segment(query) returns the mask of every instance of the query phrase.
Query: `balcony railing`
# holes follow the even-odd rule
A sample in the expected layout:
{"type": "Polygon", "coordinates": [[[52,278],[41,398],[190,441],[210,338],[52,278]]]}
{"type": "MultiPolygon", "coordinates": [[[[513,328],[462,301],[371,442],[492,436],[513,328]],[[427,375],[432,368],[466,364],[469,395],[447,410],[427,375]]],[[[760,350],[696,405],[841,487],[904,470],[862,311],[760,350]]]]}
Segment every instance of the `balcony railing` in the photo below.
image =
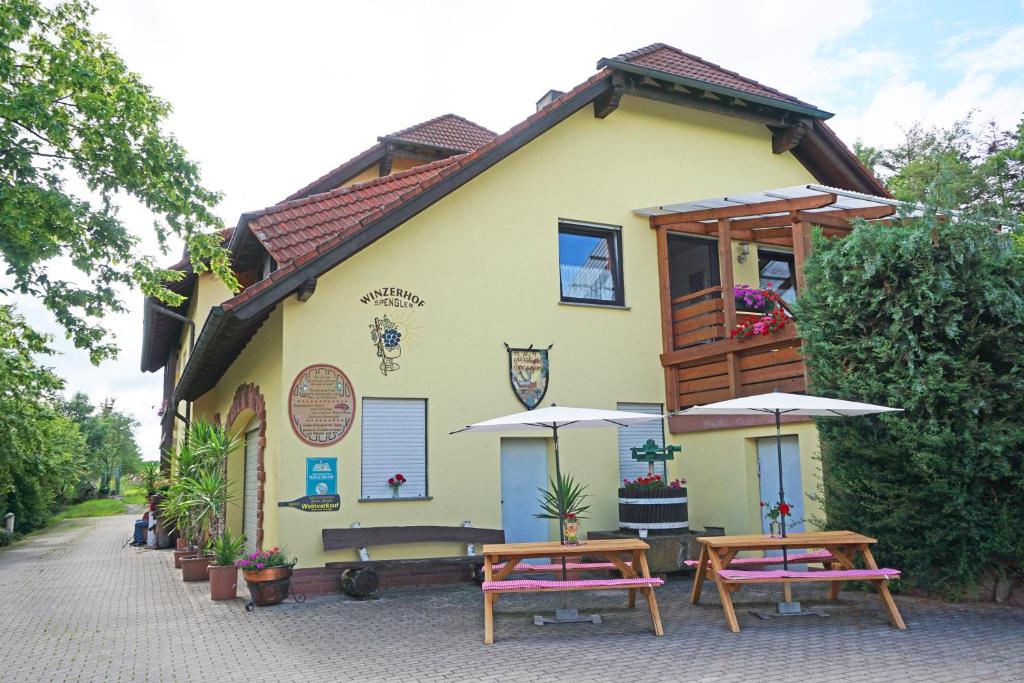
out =
{"type": "Polygon", "coordinates": [[[700,344],[706,344],[722,340],[726,338],[724,306],[721,287],[712,287],[672,299],[672,328],[673,348],[677,350],[700,344]]]}

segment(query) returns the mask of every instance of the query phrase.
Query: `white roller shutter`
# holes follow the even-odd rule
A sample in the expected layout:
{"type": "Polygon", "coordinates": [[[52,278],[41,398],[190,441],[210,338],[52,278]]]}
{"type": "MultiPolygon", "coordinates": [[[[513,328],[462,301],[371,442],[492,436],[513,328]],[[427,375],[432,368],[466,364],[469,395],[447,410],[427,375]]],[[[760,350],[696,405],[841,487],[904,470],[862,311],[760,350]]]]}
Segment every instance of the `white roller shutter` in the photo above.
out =
{"type": "Polygon", "coordinates": [[[362,403],[361,436],[361,497],[365,499],[391,498],[393,494],[387,483],[387,479],[398,473],[402,473],[408,482],[400,488],[400,497],[425,497],[427,493],[426,466],[426,399],[393,399],[363,398],[362,403]]]}
{"type": "Polygon", "coordinates": [[[243,485],[243,532],[246,537],[246,549],[249,553],[256,551],[257,531],[257,472],[259,441],[259,422],[252,422],[245,433],[245,455],[243,485]]]}
{"type": "MultiPolygon", "coordinates": [[[[647,440],[652,439],[661,447],[665,445],[664,434],[664,420],[653,420],[652,421],[619,428],[618,434],[620,479],[632,479],[648,474],[648,464],[632,459],[630,448],[642,446],[647,440]]],[[[617,403],[617,410],[650,414],[662,414],[663,408],[661,404],[634,403],[617,403]]],[[[664,463],[655,465],[655,473],[666,476],[664,463]]]]}

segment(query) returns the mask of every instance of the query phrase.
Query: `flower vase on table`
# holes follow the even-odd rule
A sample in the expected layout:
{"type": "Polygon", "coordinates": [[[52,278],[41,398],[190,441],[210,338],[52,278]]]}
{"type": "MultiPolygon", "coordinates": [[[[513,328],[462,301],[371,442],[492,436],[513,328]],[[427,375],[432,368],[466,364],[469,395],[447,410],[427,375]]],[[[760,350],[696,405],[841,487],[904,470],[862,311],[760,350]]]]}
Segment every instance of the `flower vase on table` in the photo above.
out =
{"type": "Polygon", "coordinates": [[[760,506],[769,521],[769,536],[772,538],[782,538],[781,529],[782,519],[786,516],[790,515],[792,510],[789,504],[780,501],[773,506],[769,506],[765,501],[761,501],[760,506]]]}
{"type": "Polygon", "coordinates": [[[566,513],[564,517],[563,527],[564,537],[563,544],[571,546],[579,545],[579,522],[577,516],[573,513],[566,513]]]}

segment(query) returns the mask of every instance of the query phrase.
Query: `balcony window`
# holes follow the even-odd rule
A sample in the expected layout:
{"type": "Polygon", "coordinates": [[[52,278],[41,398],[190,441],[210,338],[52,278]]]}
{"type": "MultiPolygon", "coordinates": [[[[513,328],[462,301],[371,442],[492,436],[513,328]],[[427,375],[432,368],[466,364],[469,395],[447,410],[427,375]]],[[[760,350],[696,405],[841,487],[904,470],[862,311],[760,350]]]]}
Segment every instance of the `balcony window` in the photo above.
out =
{"type": "Polygon", "coordinates": [[[559,262],[561,302],[618,306],[624,305],[620,231],[614,228],[559,222],[559,262]]]}
{"type": "Polygon", "coordinates": [[[795,259],[792,253],[769,251],[759,247],[758,254],[760,281],[760,289],[774,289],[785,302],[792,303],[796,301],[795,259]]]}

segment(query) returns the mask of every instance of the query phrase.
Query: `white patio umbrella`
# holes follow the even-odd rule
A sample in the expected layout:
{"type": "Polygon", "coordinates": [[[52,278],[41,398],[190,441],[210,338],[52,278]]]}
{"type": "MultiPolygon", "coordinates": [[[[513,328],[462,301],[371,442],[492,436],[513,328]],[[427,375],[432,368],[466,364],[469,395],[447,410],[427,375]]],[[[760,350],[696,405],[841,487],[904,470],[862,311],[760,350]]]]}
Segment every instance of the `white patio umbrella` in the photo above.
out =
{"type": "MultiPolygon", "coordinates": [[[[778,465],[779,473],[779,503],[785,503],[785,496],[783,478],[781,432],[781,416],[806,416],[843,417],[902,411],[902,409],[870,404],[812,396],[774,392],[754,396],[738,398],[701,406],[695,406],[672,415],[771,415],[775,416],[778,465]]],[[[785,515],[781,515],[781,536],[786,537],[785,515]]],[[[785,550],[783,551],[784,567],[789,568],[785,550]]]]}
{"type": "MultiPolygon", "coordinates": [[[[554,444],[556,476],[556,481],[561,481],[558,433],[560,429],[575,428],[592,428],[614,426],[626,426],[663,419],[664,415],[612,410],[607,410],[558,406],[553,404],[549,407],[536,409],[495,418],[472,424],[449,433],[454,434],[470,431],[481,431],[500,432],[543,429],[551,432],[554,444]]],[[[559,498],[559,523],[560,541],[564,541],[564,512],[559,498]]]]}
{"type": "MultiPolygon", "coordinates": [[[[614,426],[627,426],[650,421],[663,419],[664,415],[621,411],[557,406],[553,404],[549,407],[517,413],[472,424],[449,433],[456,434],[469,431],[500,432],[541,429],[550,431],[554,442],[556,481],[561,482],[558,432],[562,429],[573,428],[592,428],[614,426]]],[[[557,610],[555,620],[535,616],[535,623],[566,623],[598,620],[593,623],[600,623],[600,617],[580,618],[575,608],[569,608],[567,596],[561,610],[557,610]]],[[[561,497],[556,497],[558,504],[560,541],[564,542],[564,514],[561,497]]],[[[564,554],[561,561],[563,581],[568,577],[564,554]]]]}

